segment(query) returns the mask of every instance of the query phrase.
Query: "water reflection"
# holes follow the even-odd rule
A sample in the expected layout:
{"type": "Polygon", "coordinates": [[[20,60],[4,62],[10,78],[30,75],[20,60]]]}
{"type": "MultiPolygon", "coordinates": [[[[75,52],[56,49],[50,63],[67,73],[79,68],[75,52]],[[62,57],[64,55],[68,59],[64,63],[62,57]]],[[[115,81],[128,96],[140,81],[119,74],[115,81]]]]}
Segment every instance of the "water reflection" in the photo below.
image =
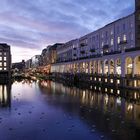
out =
{"type": "Polygon", "coordinates": [[[8,84],[2,85],[0,85],[0,107],[10,107],[11,105],[11,85],[9,82],[8,84]]]}
{"type": "Polygon", "coordinates": [[[45,93],[53,93],[49,95],[52,100],[57,98],[57,103],[54,105],[59,106],[67,111],[71,111],[79,114],[81,118],[81,119],[86,122],[90,127],[92,123],[93,124],[96,124],[99,130],[104,132],[110,136],[111,134],[112,139],[134,139],[139,135],[140,129],[140,91],[136,91],[116,89],[105,87],[92,86],[92,90],[87,89],[82,87],[82,90],[81,88],[65,86],[63,84],[51,82],[49,81],[42,81],[40,84],[40,90],[41,90],[45,93]],[[113,135],[112,136],[111,132],[115,132],[117,134],[113,135]],[[52,95],[55,94],[55,96],[52,95]]]}

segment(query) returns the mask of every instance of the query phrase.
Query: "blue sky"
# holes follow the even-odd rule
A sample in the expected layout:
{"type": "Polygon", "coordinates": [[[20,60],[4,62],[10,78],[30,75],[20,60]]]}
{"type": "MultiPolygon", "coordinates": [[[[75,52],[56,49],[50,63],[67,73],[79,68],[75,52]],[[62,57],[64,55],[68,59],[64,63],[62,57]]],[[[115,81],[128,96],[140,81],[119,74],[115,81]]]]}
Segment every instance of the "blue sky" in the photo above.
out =
{"type": "Polygon", "coordinates": [[[12,58],[13,62],[20,61],[23,59],[27,60],[32,56],[36,54],[40,54],[42,49],[46,47],[47,45],[52,44],[58,42],[65,42],[75,38],[77,38],[95,30],[121,17],[125,16],[134,12],[134,0],[0,0],[0,6],[1,4],[0,13],[0,42],[5,42],[12,46],[12,58]]]}

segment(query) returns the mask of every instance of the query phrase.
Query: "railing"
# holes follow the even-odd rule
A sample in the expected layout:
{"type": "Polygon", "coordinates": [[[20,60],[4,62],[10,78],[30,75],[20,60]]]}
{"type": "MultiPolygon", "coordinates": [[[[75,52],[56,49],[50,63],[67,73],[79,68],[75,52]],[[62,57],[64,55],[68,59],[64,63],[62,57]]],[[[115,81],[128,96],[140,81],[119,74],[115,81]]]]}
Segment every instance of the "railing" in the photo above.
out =
{"type": "Polygon", "coordinates": [[[133,48],[125,49],[125,52],[137,51],[140,50],[140,47],[137,47],[133,48]]]}
{"type": "Polygon", "coordinates": [[[90,52],[95,52],[95,49],[90,49],[90,52]]]}
{"type": "Polygon", "coordinates": [[[109,49],[109,45],[105,45],[104,44],[103,49],[109,49]]]}
{"type": "Polygon", "coordinates": [[[123,40],[125,41],[120,41],[119,45],[122,45],[127,44],[127,40],[123,40]]]}
{"type": "Polygon", "coordinates": [[[81,43],[80,46],[81,47],[87,46],[87,44],[85,43],[81,43]]]}
{"type": "Polygon", "coordinates": [[[85,51],[84,50],[79,52],[82,54],[85,54],[85,51]]]}
{"type": "Polygon", "coordinates": [[[112,52],[108,52],[102,54],[104,55],[109,55],[118,54],[122,52],[120,51],[116,51],[112,52]]]}

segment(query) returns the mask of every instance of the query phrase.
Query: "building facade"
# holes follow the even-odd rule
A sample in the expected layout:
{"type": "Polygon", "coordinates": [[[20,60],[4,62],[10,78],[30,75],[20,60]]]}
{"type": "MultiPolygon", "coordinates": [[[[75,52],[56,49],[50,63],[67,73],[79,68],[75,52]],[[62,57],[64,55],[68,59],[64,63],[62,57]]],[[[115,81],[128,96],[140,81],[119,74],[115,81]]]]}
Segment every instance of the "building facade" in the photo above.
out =
{"type": "Polygon", "coordinates": [[[7,81],[10,77],[11,79],[11,55],[10,46],[6,44],[2,43],[0,45],[0,81],[7,81]]]}
{"type": "Polygon", "coordinates": [[[32,60],[30,59],[26,61],[25,64],[25,69],[30,69],[31,68],[32,60]]]}
{"type": "Polygon", "coordinates": [[[46,48],[42,50],[41,57],[40,63],[41,61],[40,70],[43,74],[44,73],[49,74],[51,70],[51,65],[55,63],[56,63],[57,59],[57,48],[61,47],[63,44],[61,43],[55,43],[57,44],[47,46],[46,48]]]}
{"type": "Polygon", "coordinates": [[[38,55],[36,55],[32,57],[31,60],[31,68],[35,68],[35,69],[39,67],[40,65],[40,57],[42,56],[38,55]]]}
{"type": "Polygon", "coordinates": [[[136,11],[132,14],[126,17],[124,17],[105,26],[104,27],[86,35],[78,39],[77,38],[76,46],[74,40],[70,41],[72,45],[65,45],[61,48],[57,50],[59,60],[59,64],[55,64],[53,69],[52,67],[52,72],[65,73],[81,73],[94,74],[111,75],[109,74],[117,75],[121,75],[119,76],[124,77],[127,75],[131,75],[133,76],[140,75],[140,46],[139,37],[140,31],[139,33],[140,17],[140,1],[136,0],[136,11]],[[71,54],[75,51],[77,53],[71,54]],[[76,59],[72,56],[75,55],[76,59]],[[72,47],[70,46],[75,46],[77,47],[72,47]]]}
{"type": "Polygon", "coordinates": [[[12,71],[15,72],[24,72],[25,68],[25,61],[24,60],[20,61],[22,62],[12,63],[12,71]]]}

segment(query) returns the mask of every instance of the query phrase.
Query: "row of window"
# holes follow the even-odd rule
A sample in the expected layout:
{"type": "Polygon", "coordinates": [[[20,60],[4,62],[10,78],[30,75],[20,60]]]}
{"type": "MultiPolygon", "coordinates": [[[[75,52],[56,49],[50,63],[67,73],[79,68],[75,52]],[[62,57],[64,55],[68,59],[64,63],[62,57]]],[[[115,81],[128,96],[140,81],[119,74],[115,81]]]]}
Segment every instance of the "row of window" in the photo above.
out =
{"type": "Polygon", "coordinates": [[[0,55],[5,55],[5,57],[7,53],[5,52],[0,52],[0,55]]]}
{"type": "Polygon", "coordinates": [[[0,61],[4,61],[2,60],[6,61],[7,59],[7,57],[5,55],[4,57],[0,56],[0,61]]]}
{"type": "Polygon", "coordinates": [[[7,68],[5,66],[4,68],[0,67],[0,71],[3,70],[7,70],[7,68]]]}
{"type": "Polygon", "coordinates": [[[0,68],[2,66],[6,67],[7,65],[7,63],[5,62],[0,62],[0,68]]]}
{"type": "MultiPolygon", "coordinates": [[[[134,36],[133,33],[130,33],[129,40],[134,40],[134,36]]],[[[122,34],[124,35],[122,37],[125,42],[128,38],[126,34],[122,34]]],[[[91,37],[89,41],[90,43],[94,42],[97,42],[97,40],[93,40],[91,37]]],[[[112,36],[111,43],[112,44],[113,44],[114,38],[112,36]]],[[[107,43],[109,39],[106,38],[107,39],[105,39],[107,43]]],[[[120,38],[121,39],[120,35],[119,37],[118,35],[117,39],[120,38]]],[[[103,39],[102,41],[104,41],[103,39]]]]}

